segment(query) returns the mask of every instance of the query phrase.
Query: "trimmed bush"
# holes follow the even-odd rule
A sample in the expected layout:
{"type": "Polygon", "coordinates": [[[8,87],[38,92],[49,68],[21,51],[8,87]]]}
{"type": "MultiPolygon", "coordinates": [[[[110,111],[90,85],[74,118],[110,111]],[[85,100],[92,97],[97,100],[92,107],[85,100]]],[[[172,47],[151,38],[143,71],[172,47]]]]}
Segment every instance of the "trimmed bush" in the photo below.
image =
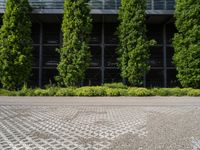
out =
{"type": "Polygon", "coordinates": [[[82,80],[84,79],[86,70],[89,66],[91,58],[91,55],[89,51],[89,46],[88,46],[91,29],[92,25],[91,23],[90,10],[87,3],[89,1],[85,0],[65,0],[64,5],[64,13],[62,25],[63,39],[63,43],[62,48],[58,50],[60,54],[60,61],[57,68],[60,75],[56,77],[56,81],[57,80],[59,85],[64,87],[69,86],[79,86],[82,80]]]}
{"type": "Polygon", "coordinates": [[[106,96],[126,96],[127,94],[127,89],[123,89],[119,88],[120,89],[116,88],[111,89],[113,88],[107,88],[105,89],[106,93],[106,96]]]}
{"type": "Polygon", "coordinates": [[[122,83],[106,83],[102,86],[110,88],[116,88],[127,89],[128,87],[122,83]]]}
{"type": "Polygon", "coordinates": [[[151,40],[151,41],[148,40],[146,34],[146,12],[145,14],[146,6],[146,0],[121,0],[121,6],[119,12],[119,18],[120,24],[118,29],[119,43],[118,53],[119,57],[119,67],[121,71],[121,76],[125,79],[127,79],[130,85],[133,86],[142,86],[143,84],[143,78],[145,74],[149,71],[150,67],[148,61],[149,63],[150,53],[149,48],[155,44],[155,41],[151,40]]]}
{"type": "Polygon", "coordinates": [[[75,91],[75,95],[78,96],[106,96],[106,92],[104,87],[98,86],[94,87],[85,87],[77,88],[75,91]]]}
{"type": "Polygon", "coordinates": [[[198,0],[177,0],[176,3],[175,18],[176,16],[176,26],[178,31],[179,32],[175,34],[175,36],[173,40],[173,44],[175,51],[173,59],[178,71],[177,77],[181,83],[182,87],[185,87],[200,88],[200,21],[199,17],[200,11],[200,1],[198,0]]]}
{"type": "Polygon", "coordinates": [[[153,92],[152,94],[151,90],[144,88],[129,88],[128,91],[128,96],[153,96],[153,92]]]}
{"type": "Polygon", "coordinates": [[[48,90],[44,89],[38,89],[40,88],[34,90],[34,95],[37,96],[49,96],[49,94],[48,90]]]}
{"type": "Polygon", "coordinates": [[[190,96],[200,96],[200,89],[193,89],[189,91],[187,95],[190,96]]]}
{"type": "Polygon", "coordinates": [[[75,96],[75,89],[73,88],[61,88],[57,90],[56,95],[57,96],[75,96]]]}
{"type": "Polygon", "coordinates": [[[8,0],[6,4],[6,8],[5,12],[3,16],[3,25],[1,26],[0,33],[0,83],[2,84],[3,88],[11,90],[17,90],[21,89],[24,84],[28,82],[31,73],[32,57],[31,53],[32,49],[31,28],[31,20],[30,16],[31,8],[30,8],[28,0],[8,0]]]}
{"type": "Polygon", "coordinates": [[[200,96],[200,89],[184,88],[183,89],[179,88],[156,88],[150,89],[144,88],[128,87],[127,89],[117,88],[112,88],[101,86],[92,86],[88,87],[83,87],[79,88],[71,87],[65,88],[53,87],[45,89],[28,89],[25,87],[18,91],[11,91],[3,89],[0,89],[0,95],[5,96],[200,96]]]}

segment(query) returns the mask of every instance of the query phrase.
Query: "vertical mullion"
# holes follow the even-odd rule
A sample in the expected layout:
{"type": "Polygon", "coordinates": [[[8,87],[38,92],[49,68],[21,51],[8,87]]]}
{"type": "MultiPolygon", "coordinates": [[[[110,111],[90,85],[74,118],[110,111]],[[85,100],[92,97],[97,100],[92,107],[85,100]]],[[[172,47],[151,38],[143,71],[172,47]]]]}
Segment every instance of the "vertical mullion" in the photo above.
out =
{"type": "Polygon", "coordinates": [[[40,41],[39,56],[39,87],[42,87],[42,60],[43,62],[42,57],[42,52],[43,46],[42,48],[43,36],[43,25],[44,24],[40,23],[40,41]]]}
{"type": "Polygon", "coordinates": [[[104,14],[102,17],[102,30],[101,31],[102,37],[101,50],[102,48],[101,55],[102,55],[101,58],[101,63],[102,61],[101,66],[101,84],[105,83],[104,82],[104,68],[105,70],[104,65],[104,47],[105,49],[104,45],[105,47],[104,42],[105,38],[104,37],[104,14]]]}
{"type": "Polygon", "coordinates": [[[167,10],[167,0],[164,0],[164,9],[167,10]]]}
{"type": "Polygon", "coordinates": [[[166,52],[166,24],[164,24],[163,27],[163,58],[164,64],[163,62],[164,66],[164,87],[167,87],[167,67],[166,52]]]}
{"type": "Polygon", "coordinates": [[[151,0],[151,8],[152,6],[151,10],[154,10],[154,0],[151,0]]]}

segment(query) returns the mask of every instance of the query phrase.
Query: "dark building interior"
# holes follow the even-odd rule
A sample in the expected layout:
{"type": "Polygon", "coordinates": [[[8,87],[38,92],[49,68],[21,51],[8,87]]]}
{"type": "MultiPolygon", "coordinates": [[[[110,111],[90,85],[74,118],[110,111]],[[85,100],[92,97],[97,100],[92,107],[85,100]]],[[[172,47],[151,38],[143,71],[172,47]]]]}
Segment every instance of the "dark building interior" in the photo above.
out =
{"type": "MultiPolygon", "coordinates": [[[[94,0],[89,2],[92,6],[91,14],[93,21],[93,28],[90,39],[90,49],[92,56],[92,62],[86,73],[86,79],[80,84],[85,85],[100,85],[104,83],[117,82],[122,82],[122,78],[120,76],[120,71],[117,65],[117,55],[116,51],[118,44],[117,28],[119,24],[118,17],[118,9],[120,2],[104,4],[104,8],[100,8],[100,4],[94,0]]],[[[147,27],[147,35],[149,39],[155,39],[158,43],[150,49],[151,56],[149,62],[151,66],[151,70],[144,76],[144,86],[151,87],[173,87],[178,85],[178,82],[176,78],[176,70],[172,60],[174,51],[172,45],[172,39],[176,30],[174,25],[173,10],[175,5],[173,0],[148,0],[147,3],[146,19],[147,27]]],[[[45,85],[50,84],[55,82],[54,78],[58,73],[56,68],[59,61],[59,55],[56,50],[61,46],[62,42],[61,24],[62,22],[62,6],[59,2],[56,7],[58,11],[54,12],[55,8],[48,8],[49,5],[42,9],[47,11],[40,12],[42,8],[37,8],[38,12],[33,12],[32,17],[33,27],[32,25],[33,51],[33,61],[31,81],[30,85],[34,87],[42,87],[45,85]]],[[[102,0],[97,1],[101,2],[102,0]]]]}

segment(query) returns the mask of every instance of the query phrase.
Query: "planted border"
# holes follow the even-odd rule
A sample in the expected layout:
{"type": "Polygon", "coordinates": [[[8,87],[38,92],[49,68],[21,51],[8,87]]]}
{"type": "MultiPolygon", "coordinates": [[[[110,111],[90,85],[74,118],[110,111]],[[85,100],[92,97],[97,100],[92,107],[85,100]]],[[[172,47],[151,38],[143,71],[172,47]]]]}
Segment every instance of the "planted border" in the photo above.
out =
{"type": "Polygon", "coordinates": [[[40,88],[33,89],[29,89],[25,87],[18,91],[11,91],[3,89],[0,89],[0,95],[3,96],[88,96],[92,97],[97,96],[200,96],[200,89],[184,88],[141,88],[124,86],[123,84],[107,84],[103,86],[87,86],[78,88],[74,87],[63,88],[59,87],[52,87],[44,89],[38,89],[40,88]]]}

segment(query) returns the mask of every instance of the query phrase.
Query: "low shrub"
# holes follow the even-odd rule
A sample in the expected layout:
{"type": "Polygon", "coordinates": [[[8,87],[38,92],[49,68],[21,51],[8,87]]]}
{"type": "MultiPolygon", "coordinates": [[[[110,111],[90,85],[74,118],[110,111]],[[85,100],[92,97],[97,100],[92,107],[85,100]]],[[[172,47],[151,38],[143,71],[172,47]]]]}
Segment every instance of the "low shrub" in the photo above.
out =
{"type": "Polygon", "coordinates": [[[0,89],[0,96],[16,96],[16,92],[14,91],[9,91],[4,89],[0,89]]]}
{"type": "Polygon", "coordinates": [[[47,95],[50,96],[55,96],[57,92],[59,89],[58,87],[50,87],[46,89],[47,95]]]}
{"type": "Polygon", "coordinates": [[[38,89],[40,88],[34,90],[34,95],[37,96],[49,96],[49,91],[45,89],[38,89]]]}
{"type": "Polygon", "coordinates": [[[102,86],[106,87],[115,89],[113,88],[126,89],[128,88],[128,87],[122,83],[106,83],[102,86]]]}
{"type": "Polygon", "coordinates": [[[150,89],[144,88],[137,88],[131,87],[133,88],[129,88],[127,93],[129,97],[130,96],[153,96],[154,95],[150,89]]]}
{"type": "Polygon", "coordinates": [[[127,94],[127,89],[121,89],[113,88],[115,89],[110,88],[106,88],[106,96],[126,96],[127,94]]]}
{"type": "Polygon", "coordinates": [[[161,88],[163,89],[157,88],[153,89],[152,90],[153,95],[162,96],[169,96],[170,94],[169,90],[166,88],[161,88]]]}
{"type": "Polygon", "coordinates": [[[190,89],[192,90],[188,91],[187,96],[200,96],[200,89],[190,89]]]}
{"type": "Polygon", "coordinates": [[[191,89],[192,88],[182,88],[184,89],[178,88],[155,88],[153,89],[152,90],[153,94],[159,96],[186,96],[187,94],[191,89]]]}
{"type": "Polygon", "coordinates": [[[106,94],[105,87],[97,86],[93,86],[95,87],[85,87],[77,88],[75,91],[75,95],[78,96],[106,96],[106,94]]]}
{"type": "Polygon", "coordinates": [[[57,90],[55,95],[58,96],[75,96],[75,89],[73,88],[61,88],[57,90]]]}
{"type": "Polygon", "coordinates": [[[106,84],[108,85],[100,86],[89,86],[77,88],[73,87],[62,88],[58,87],[50,87],[46,89],[42,89],[38,88],[34,89],[30,89],[25,87],[18,91],[9,91],[4,89],[0,89],[0,95],[3,96],[200,96],[200,89],[184,88],[154,88],[150,89],[144,88],[128,87],[119,85],[120,88],[117,88],[117,86],[110,84],[106,84]]]}

